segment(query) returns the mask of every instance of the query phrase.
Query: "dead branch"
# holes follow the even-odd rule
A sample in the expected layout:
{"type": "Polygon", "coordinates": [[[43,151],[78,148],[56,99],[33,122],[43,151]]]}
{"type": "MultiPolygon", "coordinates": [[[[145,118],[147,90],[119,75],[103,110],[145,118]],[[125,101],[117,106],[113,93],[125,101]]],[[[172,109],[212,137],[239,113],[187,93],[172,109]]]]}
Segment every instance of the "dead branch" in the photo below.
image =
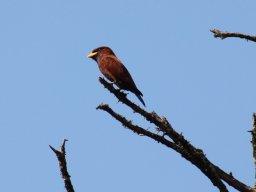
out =
{"type": "Polygon", "coordinates": [[[67,191],[68,192],[74,192],[74,190],[70,177],[71,177],[68,172],[67,169],[67,164],[65,156],[66,154],[65,149],[65,145],[66,141],[69,141],[66,139],[65,138],[61,147],[60,150],[57,150],[50,145],[49,146],[55,154],[58,160],[61,174],[64,181],[65,187],[67,191]]]}
{"type": "Polygon", "coordinates": [[[125,118],[115,112],[107,105],[103,104],[96,107],[109,113],[113,117],[117,120],[121,122],[124,126],[139,134],[142,134],[157,141],[158,142],[163,144],[181,154],[185,159],[189,161],[197,167],[210,179],[214,186],[218,187],[219,191],[228,191],[223,181],[227,183],[231,186],[240,191],[247,192],[255,192],[256,190],[244,184],[236,179],[230,174],[228,174],[215,165],[209,161],[201,149],[198,149],[188,142],[184,137],[184,136],[178,133],[173,128],[166,118],[162,117],[162,119],[157,113],[153,112],[150,113],[141,108],[129,100],[124,93],[119,91],[115,89],[111,83],[109,83],[102,78],[99,78],[100,83],[101,83],[113,94],[117,97],[119,101],[130,107],[133,111],[141,115],[146,118],[146,120],[156,125],[161,132],[170,139],[165,139],[164,136],[161,136],[133,124],[125,118]]]}
{"type": "Polygon", "coordinates": [[[213,29],[211,30],[210,30],[214,35],[215,38],[219,38],[223,39],[231,37],[241,38],[242,39],[246,39],[247,41],[251,41],[256,42],[256,36],[253,36],[249,35],[236,32],[224,32],[217,29],[213,29]]]}
{"type": "MultiPolygon", "coordinates": [[[[253,113],[253,121],[252,123],[253,127],[252,125],[252,130],[248,132],[251,132],[252,137],[251,144],[252,142],[253,156],[254,163],[255,173],[255,179],[256,181],[256,118],[256,113],[253,113]]],[[[254,188],[256,188],[256,182],[255,181],[254,188]]]]}

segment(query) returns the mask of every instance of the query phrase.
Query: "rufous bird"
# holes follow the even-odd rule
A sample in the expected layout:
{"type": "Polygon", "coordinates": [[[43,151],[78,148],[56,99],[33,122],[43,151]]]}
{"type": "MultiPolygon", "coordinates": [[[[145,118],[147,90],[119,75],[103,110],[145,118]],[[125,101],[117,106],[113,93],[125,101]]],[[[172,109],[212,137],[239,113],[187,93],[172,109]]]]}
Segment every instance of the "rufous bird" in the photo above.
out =
{"type": "Polygon", "coordinates": [[[134,82],[132,77],[126,68],[122,63],[116,56],[113,51],[109,47],[103,46],[95,49],[86,57],[91,58],[96,61],[101,72],[107,79],[114,83],[117,87],[121,89],[130,91],[135,94],[145,107],[145,103],[142,98],[143,95],[134,82]]]}

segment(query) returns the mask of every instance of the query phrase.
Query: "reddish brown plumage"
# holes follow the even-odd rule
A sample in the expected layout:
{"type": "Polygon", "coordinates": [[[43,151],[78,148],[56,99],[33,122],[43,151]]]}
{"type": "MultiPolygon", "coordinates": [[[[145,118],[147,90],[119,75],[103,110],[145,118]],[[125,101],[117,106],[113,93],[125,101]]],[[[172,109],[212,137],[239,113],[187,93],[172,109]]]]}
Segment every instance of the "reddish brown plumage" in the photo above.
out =
{"type": "Polygon", "coordinates": [[[114,83],[121,89],[127,90],[133,92],[138,98],[142,103],[145,107],[145,104],[142,98],[143,94],[140,92],[133,80],[130,74],[126,68],[116,56],[112,50],[108,47],[101,47],[94,49],[91,54],[88,55],[88,58],[91,58],[95,60],[98,64],[100,70],[105,77],[109,80],[114,83]]]}

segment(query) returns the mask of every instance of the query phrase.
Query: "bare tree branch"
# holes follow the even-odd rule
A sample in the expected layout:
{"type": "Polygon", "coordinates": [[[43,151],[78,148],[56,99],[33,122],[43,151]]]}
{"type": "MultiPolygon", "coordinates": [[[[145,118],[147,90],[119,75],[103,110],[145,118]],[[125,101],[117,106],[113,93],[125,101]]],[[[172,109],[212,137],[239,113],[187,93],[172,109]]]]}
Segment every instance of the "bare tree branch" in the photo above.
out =
{"type": "Polygon", "coordinates": [[[234,177],[233,177],[232,173],[229,174],[225,172],[220,168],[217,166],[213,164],[211,165],[213,165],[215,169],[217,174],[219,175],[221,179],[231,186],[239,191],[244,192],[256,192],[256,190],[252,188],[251,187],[246,185],[240,181],[238,180],[234,177]]]}
{"type": "Polygon", "coordinates": [[[113,117],[117,120],[121,122],[124,126],[139,134],[142,134],[147,136],[163,144],[168,147],[173,149],[179,153],[186,159],[199,168],[212,182],[215,185],[219,188],[221,192],[227,192],[226,186],[225,186],[215,173],[215,175],[213,175],[212,170],[213,167],[209,168],[209,165],[207,169],[206,170],[205,166],[200,166],[201,162],[199,162],[197,158],[195,158],[187,151],[181,146],[177,145],[173,142],[169,141],[162,136],[155,134],[140,127],[136,125],[134,125],[129,121],[125,118],[113,111],[109,106],[105,104],[100,104],[97,108],[105,111],[109,113],[113,117]]]}
{"type": "Polygon", "coordinates": [[[252,136],[252,140],[251,140],[253,152],[253,156],[255,169],[255,181],[254,188],[256,188],[256,113],[253,113],[253,120],[252,124],[253,126],[251,131],[248,132],[251,132],[252,136]]]}
{"type": "Polygon", "coordinates": [[[213,29],[211,30],[210,30],[214,35],[215,38],[219,38],[218,37],[222,39],[224,39],[230,37],[235,37],[243,39],[247,39],[245,40],[250,41],[256,42],[256,36],[253,36],[249,35],[236,32],[224,32],[217,29],[213,29]]]}
{"type": "Polygon", "coordinates": [[[95,109],[99,109],[107,112],[113,117],[117,120],[122,123],[123,126],[131,130],[139,135],[141,135],[149,137],[156,141],[161,143],[174,150],[186,157],[190,155],[186,153],[186,151],[172,142],[164,138],[164,135],[162,135],[162,136],[149,131],[137,125],[133,125],[131,121],[127,120],[126,118],[115,112],[106,104],[101,104],[95,109]]]}
{"type": "Polygon", "coordinates": [[[66,139],[64,139],[63,143],[60,149],[61,150],[57,150],[50,145],[49,146],[55,154],[58,160],[61,173],[62,177],[64,181],[65,187],[67,191],[68,192],[74,192],[74,190],[70,177],[71,177],[68,172],[67,169],[67,164],[65,156],[66,154],[65,149],[65,145],[66,141],[69,141],[66,139]]]}
{"type": "Polygon", "coordinates": [[[131,121],[128,121],[127,119],[116,113],[107,105],[102,104],[96,108],[106,111],[125,126],[139,134],[143,134],[173,149],[179,153],[185,158],[201,170],[221,192],[228,191],[222,180],[229,184],[231,186],[240,191],[247,192],[255,192],[255,190],[239,181],[230,174],[228,174],[212,163],[206,157],[201,149],[197,149],[186,140],[183,135],[176,132],[168,121],[165,117],[161,117],[154,112],[149,113],[127,99],[126,94],[115,89],[111,83],[109,83],[102,78],[99,78],[99,81],[113,94],[123,103],[131,108],[135,112],[145,117],[148,122],[154,123],[163,134],[168,136],[171,141],[166,139],[162,136],[155,134],[140,127],[131,124],[131,121]]]}

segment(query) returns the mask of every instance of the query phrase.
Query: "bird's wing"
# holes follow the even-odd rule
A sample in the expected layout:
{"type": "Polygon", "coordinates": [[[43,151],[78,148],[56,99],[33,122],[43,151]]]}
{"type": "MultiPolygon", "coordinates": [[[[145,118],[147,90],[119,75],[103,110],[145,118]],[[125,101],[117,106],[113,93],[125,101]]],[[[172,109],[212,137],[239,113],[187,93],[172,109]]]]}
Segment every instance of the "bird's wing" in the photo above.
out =
{"type": "Polygon", "coordinates": [[[137,89],[137,88],[129,72],[123,64],[114,56],[105,56],[101,61],[100,68],[101,72],[109,79],[113,79],[111,81],[115,82],[120,88],[124,89],[131,90],[131,91],[137,89]]]}

